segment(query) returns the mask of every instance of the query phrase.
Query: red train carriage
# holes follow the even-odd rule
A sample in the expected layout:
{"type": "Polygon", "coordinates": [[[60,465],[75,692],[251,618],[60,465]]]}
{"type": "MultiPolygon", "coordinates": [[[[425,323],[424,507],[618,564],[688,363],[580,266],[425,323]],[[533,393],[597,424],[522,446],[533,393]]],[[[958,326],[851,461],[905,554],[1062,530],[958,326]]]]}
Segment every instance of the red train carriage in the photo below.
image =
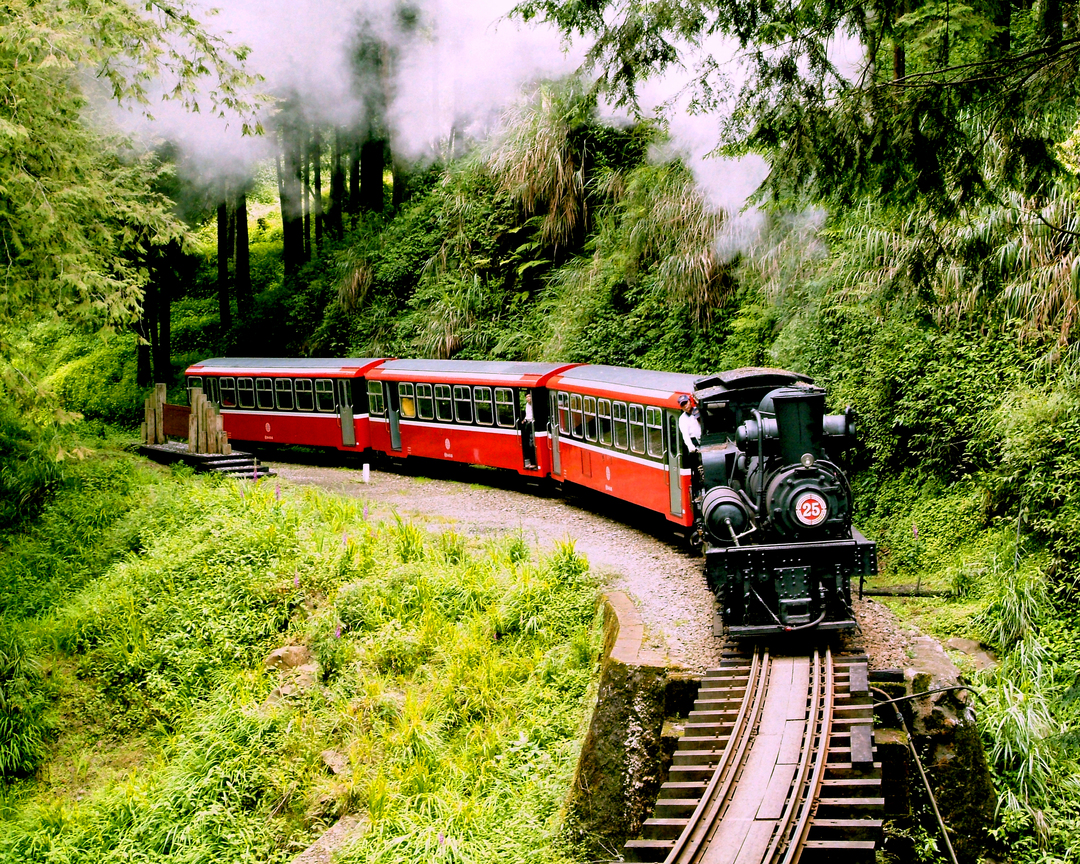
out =
{"type": "Polygon", "coordinates": [[[390,360],[368,372],[367,393],[371,427],[371,447],[395,457],[415,456],[511,469],[529,476],[547,476],[551,468],[547,434],[547,403],[545,385],[553,374],[572,368],[573,364],[436,360],[390,360]],[[532,397],[532,424],[526,422],[526,396],[532,397]]]}
{"type": "Polygon", "coordinates": [[[669,520],[688,527],[694,524],[691,477],[678,426],[678,396],[693,393],[696,376],[598,365],[574,367],[549,379],[548,385],[553,477],[585,486],[663,514],[669,520]]]}
{"type": "Polygon", "coordinates": [[[224,427],[231,440],[332,447],[348,451],[361,451],[371,446],[368,420],[365,376],[383,361],[379,358],[322,359],[307,358],[212,358],[193,365],[186,370],[188,389],[201,386],[209,400],[220,406],[224,427]]]}

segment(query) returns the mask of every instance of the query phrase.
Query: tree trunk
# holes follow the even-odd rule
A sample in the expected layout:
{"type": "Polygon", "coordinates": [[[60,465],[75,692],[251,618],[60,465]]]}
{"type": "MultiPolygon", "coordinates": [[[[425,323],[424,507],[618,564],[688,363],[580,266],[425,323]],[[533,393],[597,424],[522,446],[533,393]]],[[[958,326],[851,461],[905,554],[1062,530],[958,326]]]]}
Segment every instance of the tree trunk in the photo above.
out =
{"type": "Polygon", "coordinates": [[[280,186],[282,190],[281,207],[283,226],[283,264],[286,277],[293,276],[298,272],[303,260],[303,239],[301,169],[298,137],[293,130],[287,129],[282,132],[282,157],[280,186]]]}
{"type": "Polygon", "coordinates": [[[1044,0],[1042,12],[1042,27],[1045,44],[1049,47],[1056,50],[1062,40],[1062,13],[1060,0],[1044,0]]]}
{"type": "Polygon", "coordinates": [[[156,305],[157,319],[157,338],[154,350],[154,382],[172,384],[173,372],[171,364],[171,300],[177,280],[178,259],[182,253],[178,243],[173,240],[159,254],[161,265],[158,272],[156,305]]]}
{"type": "Polygon", "coordinates": [[[321,252],[323,241],[324,220],[323,211],[321,162],[322,154],[322,142],[320,130],[316,128],[313,134],[314,166],[314,206],[315,240],[316,248],[321,252]]]}
{"type": "Polygon", "coordinates": [[[339,240],[343,238],[343,212],[345,192],[345,184],[343,164],[343,147],[342,134],[340,130],[335,130],[332,152],[331,169],[331,181],[329,227],[332,236],[339,240]]]}
{"type": "Polygon", "coordinates": [[[146,328],[145,320],[141,320],[137,329],[141,338],[137,347],[137,359],[136,382],[139,387],[145,387],[152,383],[152,377],[151,346],[144,339],[143,332],[146,328]]]}
{"type": "Polygon", "coordinates": [[[347,209],[349,214],[354,217],[359,213],[360,205],[360,145],[354,133],[350,140],[349,159],[349,192],[347,209]]]}
{"type": "Polygon", "coordinates": [[[312,152],[311,140],[305,127],[304,135],[303,158],[303,239],[304,261],[310,260],[312,251],[311,242],[311,197],[310,168],[312,152]]]}
{"type": "Polygon", "coordinates": [[[218,205],[217,216],[217,281],[219,308],[219,319],[223,343],[226,333],[231,327],[231,316],[229,292],[229,275],[228,271],[229,257],[228,205],[224,201],[218,205]]]}
{"type": "Polygon", "coordinates": [[[991,43],[993,51],[999,56],[1006,56],[1011,50],[1011,18],[1012,4],[1011,0],[998,0],[992,7],[994,25],[999,28],[991,43]]]}
{"type": "Polygon", "coordinates": [[[149,275],[143,298],[141,314],[135,326],[139,339],[137,347],[137,355],[136,382],[138,386],[143,387],[153,383],[153,348],[157,338],[154,332],[156,320],[156,294],[154,282],[156,277],[155,254],[152,246],[147,255],[146,263],[149,275]]]}
{"type": "Polygon", "coordinates": [[[392,190],[392,206],[397,211],[408,199],[408,174],[403,162],[397,157],[392,160],[393,181],[392,190]]]}
{"type": "Polygon", "coordinates": [[[365,141],[361,148],[360,173],[360,203],[364,210],[374,212],[382,212],[384,205],[384,190],[383,177],[385,165],[386,142],[382,139],[365,141]]]}
{"type": "Polygon", "coordinates": [[[252,299],[250,275],[250,255],[246,201],[246,194],[242,192],[237,195],[235,216],[236,222],[235,288],[238,315],[240,319],[245,320],[249,319],[252,313],[252,299]]]}

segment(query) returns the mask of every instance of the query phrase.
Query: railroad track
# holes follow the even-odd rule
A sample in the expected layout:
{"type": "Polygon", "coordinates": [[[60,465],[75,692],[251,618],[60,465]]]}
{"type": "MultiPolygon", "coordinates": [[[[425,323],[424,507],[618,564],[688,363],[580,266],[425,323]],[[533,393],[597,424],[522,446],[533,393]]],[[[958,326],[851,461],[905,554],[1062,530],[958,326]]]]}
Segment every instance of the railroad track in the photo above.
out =
{"type": "Polygon", "coordinates": [[[850,653],[835,656],[828,646],[815,648],[810,656],[776,656],[765,646],[744,651],[729,644],[720,668],[707,673],[652,816],[644,823],[640,839],[629,841],[624,848],[625,860],[691,864],[755,864],[761,862],[871,861],[882,832],[881,764],[874,761],[872,700],[868,688],[866,655],[850,653]]]}

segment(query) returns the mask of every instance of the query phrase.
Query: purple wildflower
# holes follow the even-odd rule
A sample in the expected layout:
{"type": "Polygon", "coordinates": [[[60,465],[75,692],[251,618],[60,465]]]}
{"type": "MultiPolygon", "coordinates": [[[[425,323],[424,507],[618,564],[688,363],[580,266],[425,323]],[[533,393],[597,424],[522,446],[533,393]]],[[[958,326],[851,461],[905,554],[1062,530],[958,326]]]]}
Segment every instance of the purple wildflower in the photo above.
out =
{"type": "Polygon", "coordinates": [[[365,504],[363,508],[363,518],[366,522],[368,518],[368,506],[365,504]]]}
{"type": "Polygon", "coordinates": [[[445,845],[446,839],[443,833],[439,831],[438,838],[438,845],[441,846],[445,845]]]}
{"type": "Polygon", "coordinates": [[[298,574],[294,574],[294,587],[299,588],[300,584],[300,580],[298,574]]]}
{"type": "Polygon", "coordinates": [[[335,632],[335,638],[340,639],[341,637],[342,628],[340,624],[337,625],[335,632]]]}
{"type": "Polygon", "coordinates": [[[281,494],[280,485],[276,483],[275,488],[275,500],[280,502],[281,498],[281,494]]]}

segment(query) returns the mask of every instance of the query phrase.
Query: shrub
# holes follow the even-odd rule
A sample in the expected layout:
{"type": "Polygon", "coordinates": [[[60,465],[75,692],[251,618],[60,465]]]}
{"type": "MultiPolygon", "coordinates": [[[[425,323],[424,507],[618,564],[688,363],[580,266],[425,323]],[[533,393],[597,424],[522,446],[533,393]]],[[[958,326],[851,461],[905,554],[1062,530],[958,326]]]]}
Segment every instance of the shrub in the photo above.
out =
{"type": "Polygon", "coordinates": [[[39,664],[30,654],[25,640],[12,626],[0,624],[0,779],[32,773],[46,756],[46,743],[51,729],[44,716],[48,701],[39,664]]]}
{"type": "Polygon", "coordinates": [[[86,354],[62,366],[53,373],[47,381],[54,389],[66,407],[87,417],[130,427],[140,423],[145,390],[136,385],[136,337],[132,334],[119,334],[113,336],[86,354]]]}

